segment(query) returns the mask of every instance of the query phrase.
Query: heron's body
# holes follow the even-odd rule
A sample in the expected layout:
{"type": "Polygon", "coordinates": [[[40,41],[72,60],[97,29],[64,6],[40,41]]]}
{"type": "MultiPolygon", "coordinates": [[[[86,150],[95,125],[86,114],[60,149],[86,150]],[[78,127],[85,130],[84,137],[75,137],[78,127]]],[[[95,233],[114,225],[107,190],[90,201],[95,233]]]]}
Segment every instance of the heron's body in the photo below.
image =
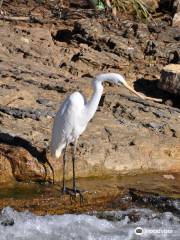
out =
{"type": "Polygon", "coordinates": [[[72,161],[73,163],[73,192],[76,193],[78,192],[82,198],[80,191],[76,189],[75,178],[75,157],[77,141],[79,137],[85,130],[89,121],[91,120],[95,113],[98,107],[99,102],[103,92],[103,87],[102,82],[107,81],[119,85],[121,84],[127,88],[132,92],[138,96],[143,99],[148,99],[157,101],[161,101],[158,99],[149,98],[143,96],[130,87],[125,80],[120,74],[114,73],[108,73],[106,74],[102,74],[97,76],[93,82],[94,91],[89,101],[86,100],[81,93],[77,92],[72,93],[62,104],[59,110],[56,115],[54,122],[52,133],[51,146],[51,153],[53,157],[59,158],[61,154],[63,149],[65,149],[64,153],[63,162],[63,192],[70,193],[65,186],[65,176],[66,154],[66,148],[70,142],[74,142],[74,149],[72,161]]]}
{"type": "Polygon", "coordinates": [[[52,135],[53,141],[51,147],[51,151],[53,156],[57,158],[59,158],[63,149],[65,148],[67,142],[67,144],[68,144],[75,141],[82,134],[85,129],[87,125],[87,122],[85,118],[85,100],[83,96],[78,92],[74,92],[68,97],[66,99],[60,108],[55,118],[54,123],[52,135]]]}
{"type": "Polygon", "coordinates": [[[60,108],[56,115],[54,122],[52,134],[51,151],[52,155],[59,158],[63,149],[65,148],[66,144],[73,142],[83,133],[86,128],[89,121],[94,115],[96,111],[101,97],[103,92],[102,80],[96,80],[93,85],[94,89],[94,93],[90,101],[88,103],[82,94],[78,92],[75,92],[68,96],[60,108]]]}

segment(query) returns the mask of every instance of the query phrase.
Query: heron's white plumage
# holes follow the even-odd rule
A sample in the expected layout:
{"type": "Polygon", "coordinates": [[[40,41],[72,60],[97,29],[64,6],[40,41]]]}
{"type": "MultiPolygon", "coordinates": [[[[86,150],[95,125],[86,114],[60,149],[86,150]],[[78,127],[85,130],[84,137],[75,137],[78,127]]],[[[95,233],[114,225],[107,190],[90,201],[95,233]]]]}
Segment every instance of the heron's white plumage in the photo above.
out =
{"type": "Polygon", "coordinates": [[[75,92],[68,96],[64,102],[61,106],[55,117],[54,122],[52,133],[51,150],[52,155],[56,157],[56,158],[60,157],[62,151],[66,144],[67,143],[68,144],[78,138],[81,133],[85,130],[86,125],[83,116],[82,112],[83,114],[85,104],[85,100],[83,96],[78,92],[75,92]]]}

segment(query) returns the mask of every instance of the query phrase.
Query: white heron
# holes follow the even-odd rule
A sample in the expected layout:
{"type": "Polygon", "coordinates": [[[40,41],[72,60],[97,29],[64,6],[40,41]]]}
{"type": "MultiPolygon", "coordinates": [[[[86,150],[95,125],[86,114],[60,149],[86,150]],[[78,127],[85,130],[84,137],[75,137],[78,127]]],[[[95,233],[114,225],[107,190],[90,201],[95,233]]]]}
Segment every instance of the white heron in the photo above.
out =
{"type": "Polygon", "coordinates": [[[73,93],[65,99],[55,117],[52,131],[51,148],[51,155],[56,158],[60,157],[63,150],[64,150],[63,159],[63,181],[62,192],[65,193],[74,195],[79,194],[81,199],[82,197],[81,191],[76,188],[75,169],[75,161],[77,142],[79,137],[85,130],[89,121],[92,119],[98,107],[99,102],[103,92],[103,87],[102,83],[105,81],[118,85],[122,85],[138,96],[143,99],[148,99],[157,101],[161,102],[161,99],[157,99],[146,97],[137,92],[132,88],[128,85],[123,76],[119,74],[115,73],[104,73],[106,74],[101,74],[96,77],[93,82],[93,87],[94,91],[89,101],[87,101],[81,93],[77,92],[73,93]],[[66,159],[66,153],[67,147],[70,143],[74,143],[73,154],[72,158],[73,174],[73,188],[71,189],[67,188],[65,184],[66,159]]]}

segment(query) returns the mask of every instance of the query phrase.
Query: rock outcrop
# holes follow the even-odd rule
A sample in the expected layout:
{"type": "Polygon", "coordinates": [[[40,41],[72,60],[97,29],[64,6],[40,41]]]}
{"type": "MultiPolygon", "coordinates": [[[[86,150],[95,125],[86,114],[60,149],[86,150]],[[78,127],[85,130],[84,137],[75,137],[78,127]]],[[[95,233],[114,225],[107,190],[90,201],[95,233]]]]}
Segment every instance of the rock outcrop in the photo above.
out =
{"type": "Polygon", "coordinates": [[[180,13],[180,0],[174,0],[173,2],[173,6],[174,12],[178,13],[179,11],[180,13]]]}
{"type": "MultiPolygon", "coordinates": [[[[77,161],[76,165],[77,171],[77,177],[101,176],[108,175],[115,175],[128,173],[153,172],[159,171],[180,172],[180,145],[179,141],[180,133],[180,127],[178,123],[179,112],[169,108],[162,108],[159,104],[159,108],[155,105],[150,105],[146,102],[138,102],[137,98],[128,99],[124,96],[120,96],[113,94],[106,94],[103,105],[96,114],[95,118],[89,125],[87,130],[80,139],[77,152],[77,161]]],[[[6,141],[6,145],[1,144],[1,153],[4,153],[0,159],[0,164],[3,168],[4,162],[12,165],[12,171],[10,177],[22,181],[60,181],[62,178],[62,159],[56,160],[51,158],[48,149],[46,154],[32,146],[26,141],[20,138],[14,137],[14,142],[6,141]]],[[[67,158],[68,158],[67,174],[67,178],[72,178],[71,151],[69,147],[67,158]]],[[[9,176],[9,168],[3,170],[3,174],[9,176]]]]}
{"type": "MultiPolygon", "coordinates": [[[[16,22],[0,21],[0,156],[0,182],[11,181],[53,181],[53,175],[56,182],[60,181],[62,177],[62,159],[57,160],[51,159],[48,148],[50,142],[53,119],[60,103],[73,91],[82,91],[89,98],[92,93],[91,82],[94,76],[101,72],[118,72],[125,76],[129,84],[134,85],[135,90],[150,97],[162,98],[165,100],[171,98],[170,94],[157,88],[162,67],[170,63],[179,63],[179,28],[171,28],[167,21],[152,22],[145,24],[122,18],[118,23],[109,19],[94,18],[94,12],[83,10],[80,16],[76,9],[69,9],[57,16],[52,9],[45,4],[36,6],[31,14],[42,18],[46,15],[45,22],[16,22]]],[[[105,91],[94,119],[89,124],[87,130],[79,140],[77,155],[77,177],[99,176],[150,171],[164,171],[175,172],[180,170],[180,148],[179,103],[176,98],[172,98],[172,107],[140,100],[130,95],[128,91],[120,87],[105,84],[105,91]]],[[[27,7],[23,2],[18,6],[14,0],[14,5],[6,6],[12,14],[18,12],[27,16],[32,8],[31,1],[27,7]]],[[[69,148],[68,153],[68,160],[67,177],[71,178],[72,174],[71,167],[71,152],[69,148]]]]}
{"type": "Polygon", "coordinates": [[[180,95],[180,65],[178,64],[171,64],[164,67],[161,73],[161,79],[160,77],[159,87],[162,89],[175,94],[180,95]]]}

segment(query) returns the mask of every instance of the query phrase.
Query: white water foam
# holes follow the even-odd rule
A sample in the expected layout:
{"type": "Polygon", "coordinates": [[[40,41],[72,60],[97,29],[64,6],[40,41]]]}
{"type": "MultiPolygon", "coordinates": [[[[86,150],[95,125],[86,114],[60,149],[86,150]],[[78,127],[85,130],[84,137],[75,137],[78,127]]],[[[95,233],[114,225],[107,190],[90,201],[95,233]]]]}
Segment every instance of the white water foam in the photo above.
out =
{"type": "Polygon", "coordinates": [[[84,214],[77,215],[73,214],[55,215],[37,216],[29,212],[18,212],[9,207],[3,209],[0,219],[13,219],[15,223],[11,226],[3,226],[1,220],[0,229],[0,240],[134,240],[138,239],[155,240],[165,239],[178,240],[180,239],[180,219],[169,212],[163,213],[156,213],[147,209],[131,209],[127,211],[106,212],[102,213],[104,217],[113,216],[114,221],[109,221],[105,219],[100,219],[95,216],[92,216],[84,214]],[[140,217],[137,222],[132,222],[128,216],[131,211],[138,213],[140,217]],[[136,227],[141,227],[143,231],[140,236],[135,233],[136,227]]]}

